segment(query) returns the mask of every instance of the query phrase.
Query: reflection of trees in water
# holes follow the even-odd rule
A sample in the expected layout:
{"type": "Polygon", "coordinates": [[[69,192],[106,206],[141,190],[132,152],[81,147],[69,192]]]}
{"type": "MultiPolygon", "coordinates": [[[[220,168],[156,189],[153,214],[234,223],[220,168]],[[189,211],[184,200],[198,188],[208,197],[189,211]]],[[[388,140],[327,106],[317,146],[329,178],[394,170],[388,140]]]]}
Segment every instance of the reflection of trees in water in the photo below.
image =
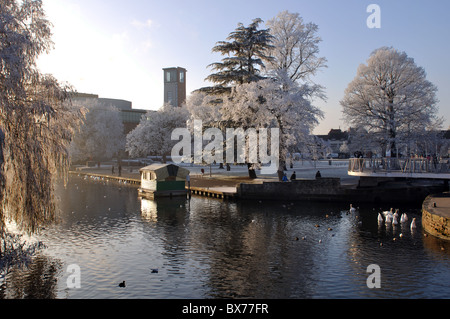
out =
{"type": "Polygon", "coordinates": [[[31,298],[38,299],[51,298],[55,298],[56,294],[56,278],[61,268],[60,262],[56,261],[51,261],[46,257],[41,255],[37,255],[38,251],[44,246],[41,242],[30,244],[23,240],[23,236],[4,232],[0,241],[1,246],[0,251],[0,299],[7,299],[12,298],[16,299],[31,298]]]}
{"type": "Polygon", "coordinates": [[[37,249],[38,249],[42,246],[41,243],[30,244],[23,240],[23,236],[18,234],[14,234],[9,232],[2,232],[0,238],[0,298],[4,289],[7,276],[14,268],[21,267],[26,267],[31,261],[31,257],[35,255],[37,249]]]}
{"type": "MultiPolygon", "coordinates": [[[[296,236],[306,236],[311,239],[318,235],[318,229],[313,225],[324,223],[338,225],[340,220],[336,217],[327,219],[324,214],[337,210],[336,204],[322,203],[309,204],[272,201],[257,202],[253,201],[226,202],[199,199],[191,203],[192,212],[189,221],[189,230],[187,239],[193,247],[203,250],[208,257],[202,259],[207,279],[204,285],[208,290],[204,295],[214,298],[281,298],[312,297],[314,292],[315,273],[322,256],[322,250],[316,251],[317,240],[295,240],[296,236]]],[[[330,235],[324,226],[325,232],[322,236],[330,235]]]]}
{"type": "Polygon", "coordinates": [[[61,262],[56,260],[52,260],[45,256],[40,255],[32,259],[32,262],[26,267],[15,267],[8,276],[6,283],[3,284],[0,290],[0,298],[5,299],[55,299],[57,295],[57,278],[61,269],[61,262]]]}

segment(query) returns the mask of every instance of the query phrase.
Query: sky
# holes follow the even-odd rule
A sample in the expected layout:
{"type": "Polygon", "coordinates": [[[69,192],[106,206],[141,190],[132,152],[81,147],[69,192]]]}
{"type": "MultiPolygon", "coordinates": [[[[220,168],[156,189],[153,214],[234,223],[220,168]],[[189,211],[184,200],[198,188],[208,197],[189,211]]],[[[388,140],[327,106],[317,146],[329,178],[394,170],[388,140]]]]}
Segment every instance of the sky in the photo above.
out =
{"type": "Polygon", "coordinates": [[[318,25],[321,39],[320,55],[328,59],[327,68],[323,69],[313,78],[314,82],[324,86],[327,99],[313,101],[326,115],[315,130],[314,134],[327,134],[331,128],[347,129],[348,125],[342,120],[342,108],[340,104],[346,88],[356,75],[357,67],[366,61],[375,49],[386,46],[406,52],[427,74],[427,79],[438,87],[439,115],[445,119],[444,130],[450,126],[450,37],[450,0],[420,0],[314,0],[230,0],[226,1],[206,0],[126,0],[42,0],[47,17],[52,24],[54,48],[51,52],[39,58],[38,65],[42,72],[52,74],[61,81],[70,83],[79,92],[97,94],[101,97],[127,100],[132,102],[134,109],[159,109],[163,103],[163,68],[180,66],[187,69],[186,83],[188,92],[212,84],[203,80],[212,72],[207,66],[222,59],[220,54],[210,52],[216,42],[225,40],[240,22],[247,26],[254,18],[261,18],[265,23],[284,10],[294,13],[299,13],[305,22],[312,22],[318,25]],[[373,12],[366,12],[369,4],[376,4],[380,7],[381,28],[369,28],[366,21],[373,12]]]}

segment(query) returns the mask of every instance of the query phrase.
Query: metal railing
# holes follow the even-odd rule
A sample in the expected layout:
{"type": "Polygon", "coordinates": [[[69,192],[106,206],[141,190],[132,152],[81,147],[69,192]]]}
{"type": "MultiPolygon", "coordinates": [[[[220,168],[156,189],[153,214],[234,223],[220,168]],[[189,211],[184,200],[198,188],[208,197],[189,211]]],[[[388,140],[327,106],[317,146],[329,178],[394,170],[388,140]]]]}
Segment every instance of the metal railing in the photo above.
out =
{"type": "Polygon", "coordinates": [[[371,172],[375,173],[382,172],[399,172],[407,174],[414,173],[450,173],[450,169],[449,160],[439,160],[431,158],[351,158],[349,161],[348,171],[355,173],[371,172]]]}

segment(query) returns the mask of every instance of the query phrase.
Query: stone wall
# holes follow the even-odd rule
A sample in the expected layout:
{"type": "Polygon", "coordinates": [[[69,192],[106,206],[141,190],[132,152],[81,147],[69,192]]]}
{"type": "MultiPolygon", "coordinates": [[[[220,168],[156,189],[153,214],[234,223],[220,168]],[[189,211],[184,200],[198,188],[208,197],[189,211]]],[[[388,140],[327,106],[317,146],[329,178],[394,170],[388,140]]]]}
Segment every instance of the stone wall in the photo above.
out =
{"type": "Polygon", "coordinates": [[[450,240],[450,212],[448,212],[448,209],[442,210],[441,207],[450,201],[450,193],[442,193],[444,194],[432,195],[428,196],[425,200],[423,204],[422,211],[422,225],[425,231],[431,235],[446,240],[450,240]]]}
{"type": "Polygon", "coordinates": [[[426,187],[403,184],[405,185],[387,185],[372,187],[360,187],[354,188],[341,186],[339,178],[319,178],[312,180],[298,180],[287,182],[267,182],[260,184],[240,184],[237,190],[237,195],[240,199],[249,200],[309,200],[342,202],[355,203],[359,202],[374,203],[378,205],[381,203],[416,203],[420,205],[428,195],[438,193],[443,191],[443,187],[426,186],[426,187]]]}
{"type": "Polygon", "coordinates": [[[298,180],[286,182],[265,182],[261,184],[240,184],[237,190],[239,198],[244,199],[284,199],[288,200],[299,199],[317,199],[324,200],[327,198],[333,200],[342,195],[339,178],[320,178],[312,180],[298,180]]]}

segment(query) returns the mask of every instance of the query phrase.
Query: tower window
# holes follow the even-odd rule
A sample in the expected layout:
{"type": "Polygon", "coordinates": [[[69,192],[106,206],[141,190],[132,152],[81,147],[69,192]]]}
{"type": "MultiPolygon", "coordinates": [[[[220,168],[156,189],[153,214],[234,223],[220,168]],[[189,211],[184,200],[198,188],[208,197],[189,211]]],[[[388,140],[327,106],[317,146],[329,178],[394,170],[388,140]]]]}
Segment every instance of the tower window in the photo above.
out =
{"type": "Polygon", "coordinates": [[[185,75],[183,71],[180,71],[180,83],[184,83],[185,77],[185,75]]]}

